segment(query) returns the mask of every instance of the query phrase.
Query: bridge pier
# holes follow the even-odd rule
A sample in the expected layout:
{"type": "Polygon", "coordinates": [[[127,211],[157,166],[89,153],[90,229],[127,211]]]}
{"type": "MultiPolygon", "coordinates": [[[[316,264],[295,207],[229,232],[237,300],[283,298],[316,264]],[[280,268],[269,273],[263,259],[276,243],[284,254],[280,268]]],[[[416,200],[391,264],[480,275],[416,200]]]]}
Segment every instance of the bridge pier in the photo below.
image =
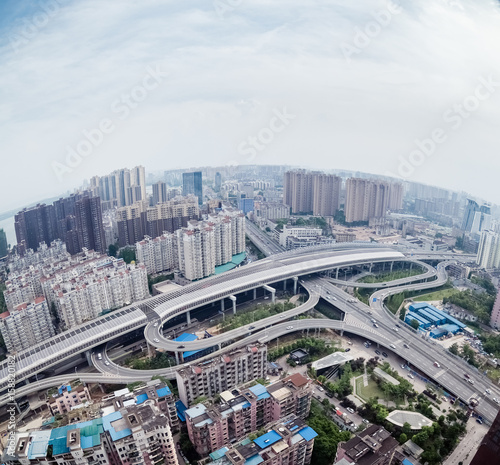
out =
{"type": "Polygon", "coordinates": [[[373,272],[372,271],[373,264],[371,261],[369,268],[369,273],[373,272]]]}
{"type": "Polygon", "coordinates": [[[293,287],[294,291],[294,295],[298,294],[297,293],[298,281],[298,277],[294,276],[293,278],[294,288],[293,287]]]}
{"type": "Polygon", "coordinates": [[[385,271],[385,264],[387,263],[384,262],[382,263],[383,269],[381,270],[385,271]]]}
{"type": "Polygon", "coordinates": [[[187,323],[187,325],[190,325],[191,324],[191,320],[190,311],[189,309],[186,313],[187,323]]]}
{"type": "Polygon", "coordinates": [[[287,280],[285,279],[283,282],[283,291],[286,291],[287,280]]]}
{"type": "Polygon", "coordinates": [[[410,271],[411,271],[413,266],[413,262],[410,262],[410,271]]]}
{"type": "Polygon", "coordinates": [[[222,298],[221,301],[221,312],[224,312],[225,309],[224,304],[224,300],[226,299],[222,298]]]}
{"type": "Polygon", "coordinates": [[[253,290],[253,300],[256,300],[257,298],[257,290],[255,287],[253,290]]]}
{"type": "Polygon", "coordinates": [[[336,278],[334,278],[338,280],[339,270],[339,269],[337,266],[336,273],[336,278]]]}
{"type": "Polygon", "coordinates": [[[390,267],[390,271],[392,274],[393,269],[394,261],[392,261],[390,267]]]}
{"type": "Polygon", "coordinates": [[[85,353],[86,360],[88,364],[88,366],[93,366],[92,362],[91,353],[92,353],[91,350],[86,350],[85,353]]]}
{"type": "Polygon", "coordinates": [[[236,314],[236,297],[234,295],[230,295],[232,296],[229,296],[229,298],[232,302],[233,312],[233,314],[236,314]]]}
{"type": "Polygon", "coordinates": [[[275,302],[276,289],[271,287],[267,285],[264,285],[263,288],[268,291],[271,292],[272,303],[274,304],[275,302]]]}

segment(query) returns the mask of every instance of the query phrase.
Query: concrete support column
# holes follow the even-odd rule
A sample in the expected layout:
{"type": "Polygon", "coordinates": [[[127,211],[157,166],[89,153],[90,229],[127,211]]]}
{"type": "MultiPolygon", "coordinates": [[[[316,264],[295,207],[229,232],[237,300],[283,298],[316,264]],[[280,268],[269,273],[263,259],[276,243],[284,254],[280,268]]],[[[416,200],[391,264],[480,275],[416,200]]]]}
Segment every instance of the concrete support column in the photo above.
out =
{"type": "Polygon", "coordinates": [[[372,271],[373,263],[370,263],[369,271],[371,274],[372,271]]]}
{"type": "Polygon", "coordinates": [[[287,280],[285,279],[283,283],[283,291],[286,291],[287,280]]]}
{"type": "Polygon", "coordinates": [[[392,261],[390,267],[390,271],[392,274],[393,269],[394,261],[392,261]]]}
{"type": "Polygon", "coordinates": [[[175,352],[176,365],[179,365],[179,352],[175,352]]]}
{"type": "Polygon", "coordinates": [[[257,290],[255,287],[253,290],[253,300],[256,300],[257,298],[257,290]]]}
{"type": "Polygon", "coordinates": [[[383,271],[385,271],[385,264],[387,263],[384,262],[382,263],[383,267],[383,271]]]}
{"type": "Polygon", "coordinates": [[[410,271],[411,271],[413,266],[413,262],[410,262],[410,271]]]}
{"type": "Polygon", "coordinates": [[[343,335],[343,329],[341,329],[340,332],[341,338],[343,335]]]}
{"type": "Polygon", "coordinates": [[[190,311],[189,309],[186,313],[187,325],[190,325],[191,324],[191,320],[190,311]]]}
{"type": "Polygon", "coordinates": [[[337,266],[336,273],[336,278],[334,278],[338,280],[339,270],[339,269],[337,266]]]}
{"type": "Polygon", "coordinates": [[[275,301],[276,289],[271,287],[267,285],[264,285],[263,288],[268,291],[271,292],[272,302],[274,305],[275,301]]]}
{"type": "Polygon", "coordinates": [[[221,310],[223,313],[225,309],[224,304],[224,299],[225,301],[224,297],[222,300],[221,298],[221,310]]]}
{"type": "Polygon", "coordinates": [[[85,350],[85,355],[88,366],[92,366],[93,365],[92,363],[91,352],[92,351],[88,350],[86,352],[85,350]]]}
{"type": "Polygon", "coordinates": [[[297,293],[298,283],[298,277],[293,277],[294,287],[294,295],[298,294],[297,293]]]}
{"type": "Polygon", "coordinates": [[[232,295],[230,296],[229,297],[232,302],[233,312],[233,314],[236,314],[236,300],[237,300],[235,296],[232,295]]]}

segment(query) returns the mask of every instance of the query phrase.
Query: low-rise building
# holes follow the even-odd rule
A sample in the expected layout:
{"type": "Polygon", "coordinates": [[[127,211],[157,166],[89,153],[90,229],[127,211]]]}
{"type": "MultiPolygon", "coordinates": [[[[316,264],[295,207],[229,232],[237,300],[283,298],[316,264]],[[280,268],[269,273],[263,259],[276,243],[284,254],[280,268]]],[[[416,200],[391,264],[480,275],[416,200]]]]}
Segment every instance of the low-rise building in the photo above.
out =
{"type": "Polygon", "coordinates": [[[47,403],[53,415],[60,414],[64,414],[70,411],[75,407],[81,406],[90,401],[91,399],[89,392],[86,386],[80,384],[76,386],[64,385],[58,388],[58,392],[48,399],[47,403]]]}

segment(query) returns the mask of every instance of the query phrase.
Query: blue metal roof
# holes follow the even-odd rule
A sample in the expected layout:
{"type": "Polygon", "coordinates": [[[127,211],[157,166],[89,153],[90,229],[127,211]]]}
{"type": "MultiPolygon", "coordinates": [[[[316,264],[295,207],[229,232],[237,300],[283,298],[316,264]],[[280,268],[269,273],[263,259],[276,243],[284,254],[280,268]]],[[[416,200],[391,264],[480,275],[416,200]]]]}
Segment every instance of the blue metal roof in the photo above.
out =
{"type": "Polygon", "coordinates": [[[136,399],[136,404],[138,405],[143,403],[144,402],[148,399],[148,395],[145,393],[138,395],[136,399]]]}
{"type": "Polygon", "coordinates": [[[184,413],[187,409],[187,408],[183,403],[183,402],[179,400],[175,402],[175,405],[177,410],[178,418],[183,422],[185,422],[185,417],[184,413]]]}
{"type": "Polygon", "coordinates": [[[187,333],[183,333],[175,339],[173,340],[176,342],[191,342],[197,340],[198,338],[195,334],[187,333]]]}
{"type": "Polygon", "coordinates": [[[225,451],[226,453],[229,449],[226,447],[224,447],[220,449],[209,454],[210,458],[213,460],[217,460],[225,456],[225,451]]]}
{"type": "Polygon", "coordinates": [[[159,398],[167,396],[171,394],[171,389],[170,391],[169,387],[166,386],[157,390],[156,391],[157,395],[159,398]]]}
{"type": "Polygon", "coordinates": [[[199,350],[187,351],[183,353],[183,357],[186,358],[196,354],[197,353],[202,351],[200,350],[206,350],[204,349],[197,349],[199,350]]]}
{"type": "Polygon", "coordinates": [[[402,465],[413,465],[413,461],[412,463],[409,459],[406,458],[402,461],[402,465]]]}
{"type": "Polygon", "coordinates": [[[257,384],[249,388],[250,391],[257,396],[266,392],[268,392],[267,391],[266,387],[261,384],[257,384]]]}
{"type": "Polygon", "coordinates": [[[310,427],[308,426],[299,431],[299,434],[307,441],[309,441],[313,439],[319,435],[310,427]]]}
{"type": "Polygon", "coordinates": [[[272,430],[271,431],[265,434],[254,440],[254,443],[262,449],[266,448],[277,442],[283,438],[276,432],[277,431],[272,430]]]}
{"type": "Polygon", "coordinates": [[[132,431],[128,428],[118,431],[115,430],[111,423],[122,418],[122,414],[118,411],[107,415],[102,418],[103,422],[103,426],[106,431],[109,431],[111,437],[113,441],[119,440],[132,434],[132,431]]]}
{"type": "Polygon", "coordinates": [[[259,454],[255,454],[257,455],[252,456],[245,461],[244,464],[245,465],[257,465],[265,461],[264,460],[259,454]]]}

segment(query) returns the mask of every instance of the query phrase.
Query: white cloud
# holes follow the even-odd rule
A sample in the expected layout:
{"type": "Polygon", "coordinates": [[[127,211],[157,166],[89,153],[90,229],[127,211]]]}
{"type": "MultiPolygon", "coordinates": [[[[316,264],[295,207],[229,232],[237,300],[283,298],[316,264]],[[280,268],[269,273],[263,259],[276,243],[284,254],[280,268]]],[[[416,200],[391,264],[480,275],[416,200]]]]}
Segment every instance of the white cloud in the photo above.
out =
{"type": "MultiPolygon", "coordinates": [[[[500,38],[498,2],[473,0],[401,2],[402,8],[359,53],[346,62],[340,45],[353,42],[358,32],[374,21],[374,14],[387,8],[385,0],[346,2],[342,0],[244,1],[220,18],[210,1],[60,1],[61,7],[35,36],[14,51],[11,41],[33,17],[39,5],[2,32],[0,87],[0,147],[4,169],[16,175],[4,177],[0,187],[1,211],[78,186],[84,178],[141,162],[151,170],[241,161],[237,145],[267,125],[274,109],[286,106],[296,117],[290,130],[279,133],[253,162],[303,164],[324,168],[360,169],[377,173],[397,172],[399,156],[408,156],[414,148],[414,140],[426,137],[433,129],[443,125],[443,112],[472,93],[479,77],[491,74],[500,82],[500,69],[496,48],[500,38]],[[67,145],[74,146],[82,139],[82,130],[96,127],[103,118],[112,118],[117,128],[71,173],[58,182],[50,163],[64,160],[67,145]],[[112,103],[140,83],[149,67],[159,64],[170,76],[122,121],[111,109],[112,103]]],[[[494,188],[500,162],[497,158],[500,87],[431,157],[413,172],[411,179],[457,189],[465,189],[499,203],[500,196],[494,188]],[[476,163],[485,170],[470,170],[476,163]]]]}

